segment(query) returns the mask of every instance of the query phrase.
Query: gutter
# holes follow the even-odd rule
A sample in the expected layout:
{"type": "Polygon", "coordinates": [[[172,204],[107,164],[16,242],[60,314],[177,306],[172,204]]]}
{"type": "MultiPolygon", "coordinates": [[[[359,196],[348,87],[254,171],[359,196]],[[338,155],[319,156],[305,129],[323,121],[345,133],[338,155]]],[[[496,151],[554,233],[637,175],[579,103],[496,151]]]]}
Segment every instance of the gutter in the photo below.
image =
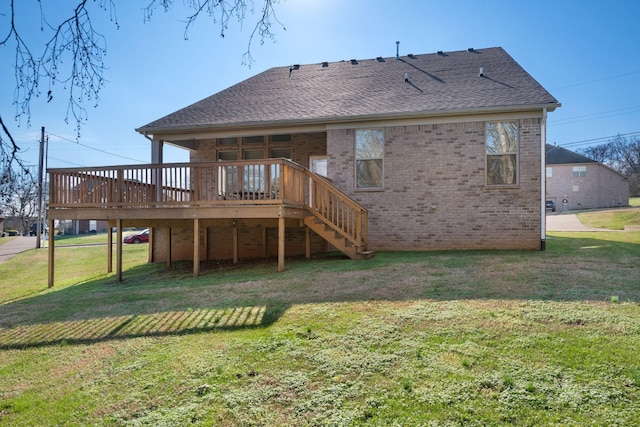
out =
{"type": "Polygon", "coordinates": [[[462,109],[417,111],[345,116],[329,116],[296,120],[286,120],[288,119],[243,122],[216,124],[202,124],[171,126],[165,127],[161,126],[155,127],[147,125],[134,129],[138,132],[145,135],[150,134],[161,134],[166,135],[177,134],[225,131],[235,129],[260,129],[276,127],[310,126],[321,125],[327,126],[361,122],[372,122],[385,120],[433,118],[462,115],[468,115],[498,113],[514,113],[539,110],[552,111],[561,106],[561,103],[548,103],[527,105],[482,107],[462,109]]]}
{"type": "Polygon", "coordinates": [[[541,240],[540,251],[546,251],[546,131],[547,109],[543,107],[543,116],[541,120],[541,149],[540,147],[541,165],[540,175],[541,183],[541,193],[540,197],[541,209],[541,240]]]}

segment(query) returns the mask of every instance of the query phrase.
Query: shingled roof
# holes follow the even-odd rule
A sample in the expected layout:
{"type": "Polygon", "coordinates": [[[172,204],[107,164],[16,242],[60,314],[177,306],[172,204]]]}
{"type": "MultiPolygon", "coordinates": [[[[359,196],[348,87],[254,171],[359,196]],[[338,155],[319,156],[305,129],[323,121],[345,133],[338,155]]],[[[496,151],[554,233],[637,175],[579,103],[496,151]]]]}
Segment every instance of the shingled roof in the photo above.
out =
{"type": "Polygon", "coordinates": [[[500,47],[485,49],[403,56],[399,58],[380,58],[272,68],[222,91],[137,129],[140,133],[153,133],[192,130],[217,130],[226,128],[323,124],[351,121],[407,117],[426,117],[444,114],[489,111],[521,110],[545,107],[552,110],[559,106],[558,102],[514,60],[500,47]]]}
{"type": "Polygon", "coordinates": [[[592,159],[574,152],[570,150],[557,146],[546,144],[546,164],[573,164],[594,163],[598,163],[592,159]]]}

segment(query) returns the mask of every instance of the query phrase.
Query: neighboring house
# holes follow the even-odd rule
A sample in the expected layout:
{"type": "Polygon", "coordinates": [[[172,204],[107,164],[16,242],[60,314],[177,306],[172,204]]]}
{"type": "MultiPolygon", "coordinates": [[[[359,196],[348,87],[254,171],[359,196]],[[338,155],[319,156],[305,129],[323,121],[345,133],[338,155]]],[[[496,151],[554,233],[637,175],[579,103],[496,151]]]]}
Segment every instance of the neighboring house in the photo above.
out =
{"type": "Polygon", "coordinates": [[[629,206],[629,182],[627,178],[610,168],[594,160],[564,148],[546,144],[546,173],[547,199],[555,202],[557,211],[561,211],[581,209],[629,206]]]}
{"type": "MultiPolygon", "coordinates": [[[[501,48],[483,49],[272,68],[136,130],[152,141],[152,165],[75,170],[51,169],[50,219],[67,217],[105,219],[115,226],[151,226],[150,261],[232,259],[278,255],[279,270],[283,268],[284,256],[316,252],[336,248],[353,258],[366,258],[372,250],[515,249],[544,249],[544,153],[547,113],[561,105],[501,48]],[[71,196],[81,176],[91,175],[110,182],[109,191],[99,197],[71,196]],[[181,147],[190,151],[190,164],[163,164],[163,144],[181,147]],[[145,200],[130,200],[123,188],[133,180],[144,183],[148,191],[145,200]]],[[[200,262],[194,262],[194,274],[198,274],[200,262]]]]}
{"type": "Polygon", "coordinates": [[[71,225],[64,231],[68,234],[85,234],[93,232],[104,232],[108,231],[109,225],[107,221],[103,220],[72,220],[71,225]]]}

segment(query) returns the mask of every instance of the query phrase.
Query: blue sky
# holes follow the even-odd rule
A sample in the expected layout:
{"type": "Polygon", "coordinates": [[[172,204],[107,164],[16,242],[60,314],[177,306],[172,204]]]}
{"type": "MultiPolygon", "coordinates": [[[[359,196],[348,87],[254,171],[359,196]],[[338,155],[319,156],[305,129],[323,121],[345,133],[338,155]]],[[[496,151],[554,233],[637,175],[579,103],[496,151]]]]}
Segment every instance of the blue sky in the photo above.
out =
{"type": "MultiPolygon", "coordinates": [[[[61,93],[50,104],[39,98],[33,105],[30,127],[24,118],[19,126],[13,120],[15,110],[11,103],[14,88],[13,71],[9,66],[14,52],[0,49],[0,113],[10,127],[27,163],[36,165],[40,127],[45,125],[49,138],[49,167],[67,167],[143,163],[150,162],[150,143],[134,129],[274,66],[394,56],[398,40],[401,55],[501,46],[563,105],[549,116],[547,141],[573,149],[604,142],[617,134],[640,135],[640,3],[636,0],[612,0],[608,2],[570,0],[507,1],[491,0],[479,1],[283,0],[276,5],[277,17],[287,30],[274,26],[276,42],[254,43],[252,53],[255,61],[250,68],[241,63],[256,16],[248,15],[244,24],[231,27],[221,39],[218,28],[203,17],[190,31],[188,40],[184,40],[184,19],[189,13],[178,0],[170,13],[157,12],[150,23],[143,23],[142,7],[149,1],[116,2],[119,29],[109,19],[109,15],[95,8],[96,27],[107,39],[108,50],[105,76],[108,81],[97,107],[88,104],[89,116],[81,131],[80,145],[75,143],[74,125],[65,123],[66,101],[61,93]]],[[[36,35],[41,22],[35,8],[30,20],[19,21],[25,31],[36,35]]],[[[165,162],[186,161],[189,157],[184,151],[175,149],[165,151],[165,162]]],[[[63,12],[78,1],[66,0],[42,0],[63,12]]],[[[0,0],[0,14],[5,11],[8,0],[0,0]]],[[[20,0],[33,8],[37,7],[35,0],[20,0]]]]}

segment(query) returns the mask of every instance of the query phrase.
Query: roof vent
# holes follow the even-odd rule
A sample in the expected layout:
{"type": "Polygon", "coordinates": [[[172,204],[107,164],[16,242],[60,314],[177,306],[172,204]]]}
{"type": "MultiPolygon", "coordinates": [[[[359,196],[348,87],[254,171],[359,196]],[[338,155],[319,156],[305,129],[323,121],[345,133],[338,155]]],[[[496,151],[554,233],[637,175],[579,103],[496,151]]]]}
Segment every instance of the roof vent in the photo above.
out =
{"type": "Polygon", "coordinates": [[[473,48],[468,48],[468,50],[467,48],[468,52],[473,52],[476,50],[473,48]]]}
{"type": "Polygon", "coordinates": [[[381,62],[385,62],[385,59],[382,57],[377,57],[376,59],[377,61],[383,63],[381,62]]]}
{"type": "Polygon", "coordinates": [[[350,61],[352,65],[357,65],[358,63],[359,62],[355,59],[351,59],[350,61]]]}
{"type": "Polygon", "coordinates": [[[289,69],[289,77],[291,77],[292,71],[297,70],[299,70],[300,66],[299,64],[294,64],[296,65],[292,65],[289,69]]]}
{"type": "Polygon", "coordinates": [[[404,74],[404,82],[407,83],[409,82],[409,75],[406,71],[404,74]]]}
{"type": "Polygon", "coordinates": [[[400,41],[396,41],[396,59],[399,59],[399,49],[400,41]]]}
{"type": "Polygon", "coordinates": [[[322,62],[322,66],[323,68],[327,68],[329,65],[329,63],[325,61],[326,62],[322,62]]]}
{"type": "Polygon", "coordinates": [[[443,55],[443,51],[442,50],[438,50],[440,51],[437,51],[438,56],[439,55],[443,55]]]}
{"type": "Polygon", "coordinates": [[[416,56],[414,54],[410,53],[409,55],[408,53],[408,57],[412,59],[416,59],[416,56]]]}
{"type": "Polygon", "coordinates": [[[483,67],[480,67],[479,72],[479,77],[484,77],[484,71],[483,67]]]}

